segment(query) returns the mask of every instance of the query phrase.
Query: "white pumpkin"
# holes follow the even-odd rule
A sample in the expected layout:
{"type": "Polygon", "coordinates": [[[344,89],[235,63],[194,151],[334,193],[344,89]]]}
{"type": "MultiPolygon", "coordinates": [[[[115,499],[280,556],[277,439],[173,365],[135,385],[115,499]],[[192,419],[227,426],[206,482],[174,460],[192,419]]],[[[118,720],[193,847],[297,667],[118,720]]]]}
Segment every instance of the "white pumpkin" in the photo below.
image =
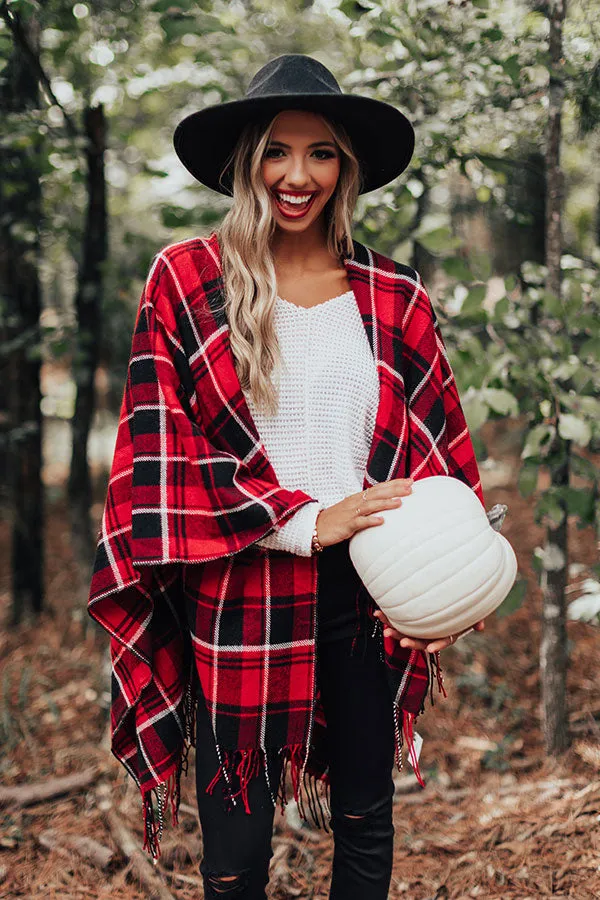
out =
{"type": "Polygon", "coordinates": [[[479,499],[470,487],[453,476],[431,476],[414,481],[411,494],[402,497],[401,507],[382,511],[384,522],[355,533],[349,542],[349,553],[354,566],[368,591],[394,627],[408,636],[431,639],[448,636],[468,628],[491,613],[505,599],[516,579],[517,560],[510,542],[493,528],[479,499]]]}

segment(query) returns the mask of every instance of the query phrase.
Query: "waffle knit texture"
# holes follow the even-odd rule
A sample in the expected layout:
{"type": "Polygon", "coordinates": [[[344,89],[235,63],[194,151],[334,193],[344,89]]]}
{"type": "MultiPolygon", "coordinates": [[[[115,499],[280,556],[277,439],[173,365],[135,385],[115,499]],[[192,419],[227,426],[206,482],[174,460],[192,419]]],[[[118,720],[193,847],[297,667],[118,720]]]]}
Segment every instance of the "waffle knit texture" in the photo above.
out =
{"type": "Polygon", "coordinates": [[[289,489],[302,489],[318,500],[302,507],[271,534],[257,542],[261,546],[307,556],[311,554],[312,535],[319,510],[332,505],[361,490],[374,429],[379,397],[379,384],[377,370],[353,292],[351,290],[311,307],[302,307],[278,297],[275,304],[274,323],[282,358],[282,368],[271,377],[279,391],[279,407],[275,416],[268,416],[255,405],[249,391],[245,392],[247,402],[278,480],[289,489]]]}

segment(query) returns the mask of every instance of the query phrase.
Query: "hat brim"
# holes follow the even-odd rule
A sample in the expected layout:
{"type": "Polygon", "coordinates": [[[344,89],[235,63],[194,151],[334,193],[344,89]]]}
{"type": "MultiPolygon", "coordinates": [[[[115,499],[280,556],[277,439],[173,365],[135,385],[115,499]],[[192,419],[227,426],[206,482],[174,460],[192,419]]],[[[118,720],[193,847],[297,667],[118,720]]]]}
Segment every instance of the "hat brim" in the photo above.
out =
{"type": "Polygon", "coordinates": [[[303,109],[324,114],[338,121],[346,128],[359,161],[363,175],[362,195],[390,182],[406,169],[413,155],[415,138],[413,126],[403,113],[393,106],[382,101],[358,95],[333,94],[277,94],[231,101],[211,106],[188,115],[177,125],[173,138],[174,148],[180,160],[193,177],[206,186],[228,196],[232,196],[232,183],[227,175],[219,182],[221,170],[233,151],[244,126],[250,122],[289,109],[303,109]]]}

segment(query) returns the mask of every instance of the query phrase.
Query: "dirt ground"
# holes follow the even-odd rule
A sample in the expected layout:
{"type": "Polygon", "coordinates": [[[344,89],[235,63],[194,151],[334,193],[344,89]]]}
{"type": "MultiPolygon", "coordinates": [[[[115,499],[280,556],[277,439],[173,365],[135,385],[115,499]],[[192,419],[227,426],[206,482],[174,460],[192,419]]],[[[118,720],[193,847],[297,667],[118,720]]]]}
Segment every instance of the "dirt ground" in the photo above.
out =
{"type": "MultiPolygon", "coordinates": [[[[545,759],[540,724],[540,697],[538,665],[540,594],[532,564],[532,550],[543,542],[544,529],[533,522],[533,498],[523,499],[514,488],[519,436],[516,427],[492,422],[483,433],[492,459],[503,463],[482,467],[487,507],[505,501],[510,508],[503,531],[518,552],[520,574],[528,580],[527,597],[521,609],[506,618],[491,616],[483,634],[472,635],[442,653],[447,699],[440,697],[418,721],[417,729],[424,739],[421,762],[427,785],[421,790],[407,767],[397,776],[395,861],[390,896],[412,900],[479,897],[488,900],[564,897],[591,900],[600,896],[600,690],[597,669],[600,630],[593,626],[569,622],[570,659],[569,686],[571,749],[559,759],[545,759]]],[[[0,646],[0,898],[135,900],[152,897],[194,900],[203,896],[200,875],[201,839],[194,808],[193,773],[183,779],[183,800],[179,828],[166,827],[160,864],[152,873],[156,887],[143,885],[138,871],[146,865],[141,849],[141,816],[137,790],[108,751],[109,676],[105,641],[85,613],[85,589],[73,561],[61,492],[54,489],[49,500],[47,538],[48,610],[38,622],[9,630],[8,524],[1,524],[0,614],[3,624],[0,646]],[[61,796],[44,799],[38,786],[72,775],[78,783],[61,796]],[[25,785],[35,786],[31,798],[21,795],[25,785]]],[[[327,898],[332,853],[332,837],[299,824],[291,806],[285,818],[276,813],[270,897],[327,898]]],[[[581,564],[570,579],[569,598],[573,600],[598,555],[593,529],[578,530],[574,521],[570,523],[570,562],[581,564]]]]}

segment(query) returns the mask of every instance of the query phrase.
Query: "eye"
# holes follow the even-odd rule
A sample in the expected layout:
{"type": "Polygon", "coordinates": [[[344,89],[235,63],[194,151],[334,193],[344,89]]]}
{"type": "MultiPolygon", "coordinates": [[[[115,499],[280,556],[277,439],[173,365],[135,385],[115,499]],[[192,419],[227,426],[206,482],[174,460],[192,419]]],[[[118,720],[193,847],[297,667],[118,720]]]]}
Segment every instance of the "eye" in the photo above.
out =
{"type": "MultiPolygon", "coordinates": [[[[320,154],[317,158],[322,161],[326,159],[334,158],[335,154],[333,151],[325,149],[315,149],[312,154],[320,154]]],[[[277,158],[275,154],[283,153],[283,148],[271,147],[265,151],[263,158],[277,158]]]]}

